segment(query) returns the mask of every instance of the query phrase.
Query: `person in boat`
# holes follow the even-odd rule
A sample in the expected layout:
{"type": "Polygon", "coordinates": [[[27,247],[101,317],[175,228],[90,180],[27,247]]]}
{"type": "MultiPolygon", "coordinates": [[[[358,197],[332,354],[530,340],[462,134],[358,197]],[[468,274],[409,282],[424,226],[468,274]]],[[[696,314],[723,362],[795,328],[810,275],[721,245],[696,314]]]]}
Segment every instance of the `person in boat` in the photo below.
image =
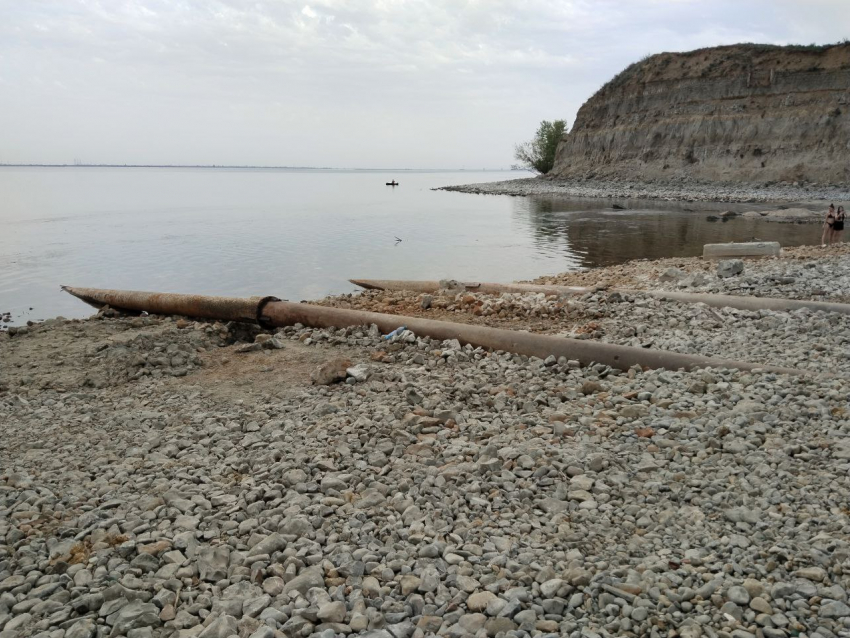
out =
{"type": "Polygon", "coordinates": [[[846,216],[845,210],[843,205],[840,205],[837,210],[832,231],[833,232],[832,243],[841,243],[841,239],[844,227],[846,216]]]}
{"type": "Polygon", "coordinates": [[[828,243],[832,242],[833,227],[835,222],[836,216],[835,208],[834,204],[830,204],[827,213],[824,224],[824,229],[822,237],[822,247],[826,247],[828,243]]]}

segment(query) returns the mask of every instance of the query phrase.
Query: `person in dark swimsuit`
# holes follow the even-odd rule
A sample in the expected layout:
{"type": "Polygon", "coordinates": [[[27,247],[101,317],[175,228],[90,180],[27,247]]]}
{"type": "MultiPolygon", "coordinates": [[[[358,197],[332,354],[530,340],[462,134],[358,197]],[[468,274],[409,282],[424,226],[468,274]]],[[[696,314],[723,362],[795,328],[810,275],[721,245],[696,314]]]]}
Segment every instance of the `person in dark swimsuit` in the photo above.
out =
{"type": "Polygon", "coordinates": [[[842,234],[844,227],[846,215],[844,207],[843,205],[838,207],[838,208],[832,230],[832,243],[840,243],[842,234]]]}
{"type": "Polygon", "coordinates": [[[834,204],[830,204],[824,224],[824,229],[822,237],[822,247],[827,247],[827,242],[831,243],[836,213],[834,204]]]}

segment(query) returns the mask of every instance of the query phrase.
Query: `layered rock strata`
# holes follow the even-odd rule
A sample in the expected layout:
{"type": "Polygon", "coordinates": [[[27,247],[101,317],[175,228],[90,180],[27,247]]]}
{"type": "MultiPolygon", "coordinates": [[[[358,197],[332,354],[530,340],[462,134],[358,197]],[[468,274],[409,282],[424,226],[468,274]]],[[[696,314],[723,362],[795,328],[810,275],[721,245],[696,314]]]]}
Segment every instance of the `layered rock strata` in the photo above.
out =
{"type": "Polygon", "coordinates": [[[555,166],[548,176],[558,178],[605,178],[647,180],[677,179],[685,176],[700,180],[749,183],[798,182],[837,184],[850,182],[850,43],[823,47],[780,47],[761,45],[736,45],[679,53],[659,53],[629,67],[603,87],[580,108],[574,126],[559,145],[555,166]]]}

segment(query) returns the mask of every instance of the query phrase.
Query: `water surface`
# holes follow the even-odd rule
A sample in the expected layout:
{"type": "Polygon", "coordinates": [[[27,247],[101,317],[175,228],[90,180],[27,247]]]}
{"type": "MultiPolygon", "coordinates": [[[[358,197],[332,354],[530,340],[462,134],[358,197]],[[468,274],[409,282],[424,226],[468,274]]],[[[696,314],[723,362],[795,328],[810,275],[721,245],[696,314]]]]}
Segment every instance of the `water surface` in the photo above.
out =
{"type": "Polygon", "coordinates": [[[0,311],[11,311],[15,323],[54,316],[79,317],[91,314],[88,307],[58,289],[61,284],[96,287],[235,295],[271,294],[294,301],[351,291],[350,278],[458,279],[508,281],[639,258],[700,255],[703,243],[759,238],[793,245],[818,242],[819,227],[736,219],[728,223],[706,222],[706,211],[726,208],[701,205],[618,201],[629,210],[613,210],[611,201],[487,196],[430,190],[439,186],[512,178],[518,174],[497,172],[333,171],[238,169],[119,168],[0,168],[0,311]],[[394,178],[399,187],[384,186],[394,178]]]}

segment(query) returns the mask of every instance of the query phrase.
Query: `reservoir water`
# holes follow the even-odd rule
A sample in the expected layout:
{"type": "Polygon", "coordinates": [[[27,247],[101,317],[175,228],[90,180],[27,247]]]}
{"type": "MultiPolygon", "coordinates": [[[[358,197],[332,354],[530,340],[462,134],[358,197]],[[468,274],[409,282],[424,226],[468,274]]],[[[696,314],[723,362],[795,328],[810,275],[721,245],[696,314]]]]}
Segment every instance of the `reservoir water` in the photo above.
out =
{"type": "Polygon", "coordinates": [[[348,278],[456,279],[510,281],[634,259],[700,255],[703,244],[716,241],[775,240],[787,246],[819,242],[819,225],[780,224],[740,218],[724,223],[705,221],[708,212],[728,209],[751,210],[757,207],[618,200],[627,210],[615,210],[611,201],[473,195],[431,190],[439,186],[516,178],[516,172],[370,171],[182,168],[0,167],[0,312],[12,312],[12,324],[58,316],[84,317],[92,310],[58,289],[63,285],[227,295],[272,295],[291,300],[313,299],[354,290],[348,278]],[[384,186],[394,179],[400,186],[384,186]]]}

